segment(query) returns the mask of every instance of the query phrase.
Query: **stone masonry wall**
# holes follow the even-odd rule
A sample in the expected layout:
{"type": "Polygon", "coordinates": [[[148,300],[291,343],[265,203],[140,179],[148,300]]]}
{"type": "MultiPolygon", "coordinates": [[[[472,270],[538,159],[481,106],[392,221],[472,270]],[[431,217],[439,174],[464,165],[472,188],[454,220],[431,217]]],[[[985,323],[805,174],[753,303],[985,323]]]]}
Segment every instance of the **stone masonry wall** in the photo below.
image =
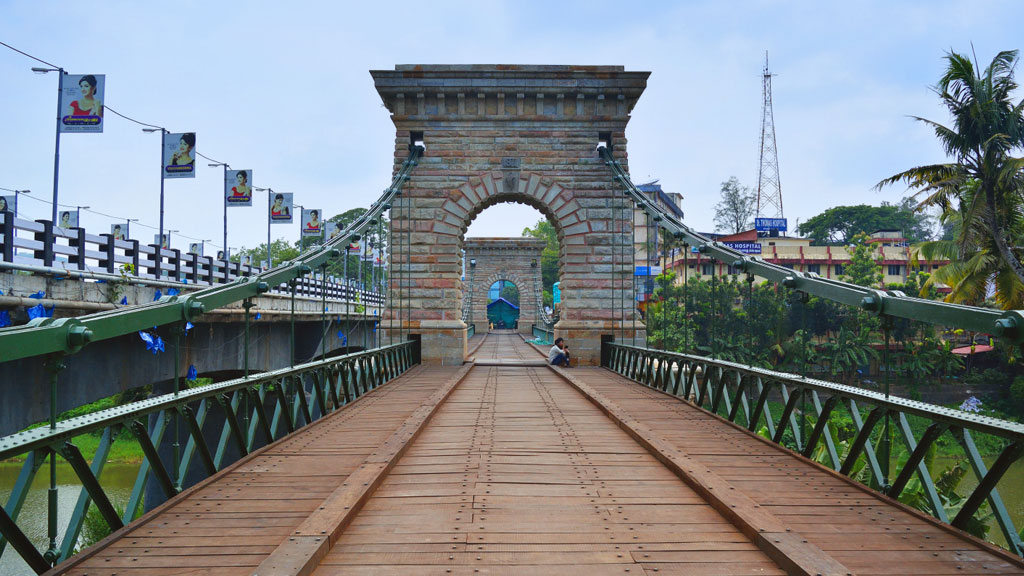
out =
{"type": "Polygon", "coordinates": [[[427,150],[392,208],[392,301],[405,297],[409,310],[388,310],[383,326],[393,317],[406,333],[421,334],[424,362],[461,363],[465,357],[465,325],[461,319],[463,291],[460,256],[467,227],[481,210],[505,202],[525,203],[541,211],[559,232],[562,311],[555,332],[569,341],[579,362],[594,364],[599,361],[601,336],[629,337],[635,313],[631,286],[632,250],[629,244],[632,208],[596,151],[599,140],[611,145],[617,160],[627,163],[625,129],[630,112],[646,85],[647,72],[627,72],[616,66],[409,66],[370,73],[396,127],[395,170],[399,167],[412,140],[422,140],[427,150]]]}
{"type": "Polygon", "coordinates": [[[518,328],[521,333],[532,334],[531,324],[540,322],[539,297],[541,286],[540,265],[542,252],[546,245],[545,240],[530,238],[468,238],[464,240],[466,268],[464,298],[472,292],[470,313],[466,321],[475,325],[476,334],[485,334],[489,327],[487,317],[488,292],[491,285],[502,280],[511,282],[518,288],[520,312],[518,328]],[[475,267],[469,265],[473,259],[477,262],[475,267]]]}

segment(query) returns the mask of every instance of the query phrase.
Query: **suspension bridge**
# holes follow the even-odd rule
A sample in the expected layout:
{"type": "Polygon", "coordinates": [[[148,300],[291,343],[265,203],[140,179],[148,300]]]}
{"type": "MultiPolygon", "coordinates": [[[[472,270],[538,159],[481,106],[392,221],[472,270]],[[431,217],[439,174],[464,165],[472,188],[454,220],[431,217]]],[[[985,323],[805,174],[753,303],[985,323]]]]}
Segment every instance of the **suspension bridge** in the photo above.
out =
{"type": "MultiPolygon", "coordinates": [[[[1004,474],[1024,453],[1024,426],[809,377],[640,346],[645,330],[633,303],[631,238],[636,209],[688,247],[799,294],[818,296],[888,318],[904,318],[987,333],[1015,344],[1024,341],[1024,315],[924,300],[801,273],[742,254],[697,234],[638,191],[627,174],[625,127],[649,75],[612,66],[406,66],[371,73],[396,126],[394,179],[378,200],[339,237],[277,268],[143,304],[66,318],[42,318],[0,331],[0,363],[36,361],[48,375],[33,386],[50,390],[50,424],[0,438],[0,460],[24,459],[17,483],[0,512],[0,548],[38,574],[813,574],[1024,574],[1020,534],[1000,493],[1004,474]],[[251,301],[276,287],[293,300],[298,283],[343,254],[341,248],[386,217],[391,227],[390,275],[379,339],[371,349],[328,355],[324,346],[279,366],[202,386],[186,387],[180,359],[191,345],[182,327],[239,302],[248,327],[251,301]],[[547,365],[546,350],[512,331],[477,333],[460,256],[466,228],[480,211],[504,202],[523,202],[540,210],[559,231],[563,305],[556,319],[537,312],[536,333],[570,340],[576,365],[570,369],[547,365]],[[166,335],[174,367],[172,391],[102,411],[57,421],[64,365],[109,341],[150,328],[166,335]],[[930,448],[943,436],[958,442],[978,482],[951,512],[924,460],[930,448]],[[104,486],[103,467],[111,446],[127,436],[146,456],[127,506],[118,510],[104,486]],[[48,468],[47,535],[40,547],[18,523],[34,478],[48,468]],[[57,515],[56,462],[69,464],[81,486],[74,512],[65,519],[57,515]],[[113,534],[76,554],[75,545],[91,505],[113,534]],[[999,547],[964,531],[985,506],[1003,545],[999,547]],[[983,459],[974,440],[982,435],[1000,440],[996,459],[983,459]],[[839,415],[852,419],[855,435],[841,444],[832,424],[839,415]],[[909,489],[920,491],[930,515],[899,502],[909,489]],[[102,438],[90,463],[77,445],[86,434],[102,438]],[[905,458],[893,458],[894,443],[905,449],[905,458]]],[[[325,337],[327,313],[303,330],[325,337]]]]}

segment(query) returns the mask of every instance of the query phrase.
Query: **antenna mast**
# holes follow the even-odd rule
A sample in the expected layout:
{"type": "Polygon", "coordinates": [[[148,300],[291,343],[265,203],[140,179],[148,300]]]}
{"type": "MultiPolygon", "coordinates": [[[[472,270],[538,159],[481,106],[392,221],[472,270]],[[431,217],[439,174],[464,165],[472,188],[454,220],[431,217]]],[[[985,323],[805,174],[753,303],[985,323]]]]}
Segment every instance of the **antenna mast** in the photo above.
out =
{"type": "Polygon", "coordinates": [[[757,190],[757,217],[764,218],[784,218],[778,162],[772,103],[771,80],[772,75],[769,71],[767,50],[763,72],[763,94],[759,170],[757,190]]]}

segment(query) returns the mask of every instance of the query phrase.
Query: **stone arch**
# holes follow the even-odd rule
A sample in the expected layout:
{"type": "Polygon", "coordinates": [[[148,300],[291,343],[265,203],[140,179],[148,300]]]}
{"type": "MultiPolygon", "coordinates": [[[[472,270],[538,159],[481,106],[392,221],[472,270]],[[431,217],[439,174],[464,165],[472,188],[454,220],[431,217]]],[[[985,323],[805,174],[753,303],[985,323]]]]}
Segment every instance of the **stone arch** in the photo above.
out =
{"type": "Polygon", "coordinates": [[[491,273],[481,282],[474,282],[471,301],[473,305],[473,311],[466,323],[473,322],[481,334],[486,332],[487,323],[486,318],[486,310],[489,289],[495,282],[504,281],[511,283],[516,286],[520,294],[520,308],[519,329],[521,333],[528,334],[532,333],[531,325],[537,322],[539,313],[533,290],[537,289],[537,280],[524,277],[512,271],[499,270],[491,273]]]}
{"type": "Polygon", "coordinates": [[[564,300],[554,334],[571,340],[576,357],[585,364],[599,363],[602,338],[627,338],[644,328],[637,318],[632,292],[631,206],[595,149],[599,141],[610,147],[617,161],[627,168],[625,128],[631,111],[646,84],[647,72],[627,72],[620,67],[496,66],[413,66],[371,73],[396,128],[393,153],[398,170],[411,142],[422,141],[427,148],[399,198],[392,203],[392,262],[403,263],[404,275],[392,264],[392,303],[402,296],[402,307],[387,312],[399,320],[403,334],[420,335],[424,362],[460,363],[466,358],[466,325],[462,320],[464,288],[461,252],[466,229],[479,212],[501,202],[518,202],[537,208],[558,231],[560,246],[559,276],[564,300]]]}

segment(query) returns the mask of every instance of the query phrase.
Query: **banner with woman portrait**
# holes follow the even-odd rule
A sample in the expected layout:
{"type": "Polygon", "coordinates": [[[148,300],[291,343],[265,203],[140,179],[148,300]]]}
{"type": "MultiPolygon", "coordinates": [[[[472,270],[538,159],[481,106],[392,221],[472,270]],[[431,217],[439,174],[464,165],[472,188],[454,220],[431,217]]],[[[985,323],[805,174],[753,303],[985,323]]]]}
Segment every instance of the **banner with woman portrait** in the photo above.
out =
{"type": "Polygon", "coordinates": [[[164,133],[163,138],[163,178],[195,178],[195,155],[196,133],[164,133]]]}
{"type": "Polygon", "coordinates": [[[129,222],[123,223],[116,223],[111,225],[111,237],[115,240],[129,240],[129,222]]]}
{"type": "Polygon", "coordinates": [[[159,245],[163,249],[170,249],[170,234],[169,232],[162,235],[162,238],[160,234],[154,234],[154,245],[159,245]]]}
{"type": "Polygon", "coordinates": [[[8,213],[17,216],[17,195],[11,195],[9,196],[0,196],[0,213],[8,213]]]}
{"type": "Polygon", "coordinates": [[[271,197],[271,202],[269,210],[269,216],[272,223],[293,223],[293,193],[273,193],[271,197]]]}
{"type": "Polygon", "coordinates": [[[75,228],[79,227],[79,213],[77,209],[73,211],[62,211],[58,212],[58,220],[57,227],[62,229],[75,228]]]}
{"type": "Polygon", "coordinates": [[[225,170],[225,202],[227,206],[252,206],[252,170],[225,170]]]}
{"type": "Polygon", "coordinates": [[[189,243],[189,253],[195,254],[201,258],[204,254],[204,242],[198,242],[194,243],[189,243]]]}
{"type": "Polygon", "coordinates": [[[325,225],[321,219],[321,210],[317,209],[302,209],[301,220],[301,232],[302,236],[321,236],[325,225]]]}
{"type": "Polygon", "coordinates": [[[105,92],[105,75],[85,74],[87,75],[64,75],[61,80],[60,101],[60,133],[103,133],[103,104],[105,92]]]}

